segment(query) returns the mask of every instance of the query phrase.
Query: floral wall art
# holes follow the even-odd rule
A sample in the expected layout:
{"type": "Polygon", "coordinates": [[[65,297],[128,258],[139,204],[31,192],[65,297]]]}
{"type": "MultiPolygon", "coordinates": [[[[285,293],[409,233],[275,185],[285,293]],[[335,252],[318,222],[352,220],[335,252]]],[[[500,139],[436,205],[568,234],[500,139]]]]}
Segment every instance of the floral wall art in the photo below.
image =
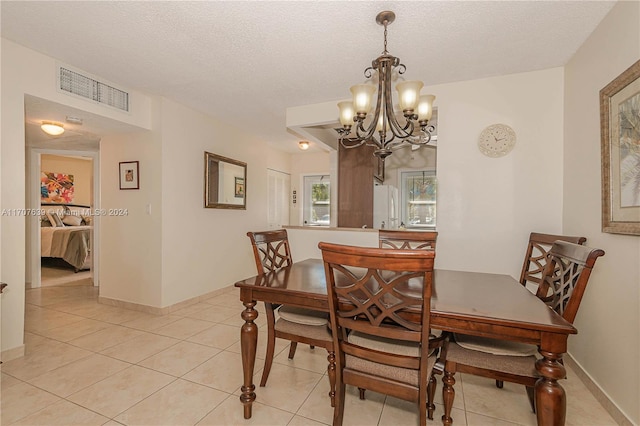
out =
{"type": "Polygon", "coordinates": [[[69,174],[50,172],[41,172],[41,181],[40,185],[41,193],[41,203],[63,203],[68,204],[73,202],[74,194],[74,176],[69,174]]]}

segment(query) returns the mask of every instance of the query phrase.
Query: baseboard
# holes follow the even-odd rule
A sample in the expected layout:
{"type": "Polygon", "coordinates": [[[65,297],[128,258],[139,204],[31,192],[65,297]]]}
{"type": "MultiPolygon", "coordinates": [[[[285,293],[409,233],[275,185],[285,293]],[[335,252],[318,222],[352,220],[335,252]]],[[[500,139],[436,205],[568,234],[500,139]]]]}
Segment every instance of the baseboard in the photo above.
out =
{"type": "Polygon", "coordinates": [[[583,368],[580,364],[576,362],[570,354],[566,354],[563,358],[564,362],[573,370],[589,391],[616,422],[619,426],[633,426],[634,424],[624,413],[608,396],[583,368]]]}
{"type": "Polygon", "coordinates": [[[17,347],[0,352],[0,361],[5,362],[7,362],[24,356],[25,352],[25,345],[21,345],[17,347]]]}
{"type": "Polygon", "coordinates": [[[191,298],[163,308],[146,305],[100,296],[98,298],[98,303],[116,307],[123,308],[156,315],[166,315],[194,304],[230,291],[234,289],[233,285],[206,293],[202,295],[191,298]]]}

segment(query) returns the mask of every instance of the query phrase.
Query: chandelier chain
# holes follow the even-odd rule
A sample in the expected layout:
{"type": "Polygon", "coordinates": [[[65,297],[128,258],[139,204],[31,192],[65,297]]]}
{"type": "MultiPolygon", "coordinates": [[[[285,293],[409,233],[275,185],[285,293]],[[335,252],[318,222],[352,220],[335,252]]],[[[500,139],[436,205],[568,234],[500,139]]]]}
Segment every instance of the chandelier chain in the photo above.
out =
{"type": "Polygon", "coordinates": [[[387,22],[385,19],[384,24],[384,49],[383,54],[388,54],[387,45],[387,22]]]}

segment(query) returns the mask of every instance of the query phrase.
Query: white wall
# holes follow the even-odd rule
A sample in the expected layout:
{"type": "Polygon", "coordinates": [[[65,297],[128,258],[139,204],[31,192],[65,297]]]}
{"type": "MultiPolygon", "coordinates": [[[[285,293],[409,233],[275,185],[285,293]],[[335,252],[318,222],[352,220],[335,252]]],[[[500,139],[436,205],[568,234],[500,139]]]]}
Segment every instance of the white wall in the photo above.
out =
{"type": "Polygon", "coordinates": [[[533,231],[554,233],[561,231],[562,174],[562,112],[563,72],[561,68],[428,87],[427,91],[436,95],[439,115],[437,166],[438,184],[438,268],[507,273],[518,278],[529,233],[533,231]],[[478,136],[485,127],[495,123],[503,123],[511,126],[517,134],[517,142],[512,152],[503,158],[490,158],[481,154],[477,147],[478,136]]]}
{"type": "Polygon", "coordinates": [[[579,334],[569,339],[571,355],[627,416],[635,424],[640,423],[640,303],[640,236],[617,235],[601,232],[601,176],[599,91],[640,58],[640,2],[619,2],[567,64],[565,72],[565,130],[563,231],[568,234],[583,235],[588,238],[587,245],[604,249],[607,254],[598,260],[575,322],[579,334]]]}
{"type": "MultiPolygon", "coordinates": [[[[2,198],[2,207],[6,209],[25,209],[25,136],[24,95],[28,94],[75,108],[81,109],[143,128],[148,128],[150,124],[150,100],[138,92],[130,92],[132,109],[126,113],[88,101],[56,92],[56,63],[54,59],[22,47],[5,39],[1,39],[1,112],[2,126],[0,131],[2,156],[0,191],[2,198]]],[[[9,283],[10,287],[2,296],[2,336],[1,349],[3,353],[19,349],[23,346],[25,279],[25,216],[2,216],[2,231],[0,270],[2,281],[9,283]]]]}
{"type": "Polygon", "coordinates": [[[267,177],[268,157],[278,161],[279,156],[272,156],[266,143],[248,137],[239,129],[233,128],[174,102],[163,99],[161,113],[163,117],[172,117],[162,122],[162,175],[160,180],[162,189],[162,307],[230,285],[239,280],[254,274],[255,267],[249,242],[245,232],[267,229],[267,177]],[[247,210],[204,209],[204,151],[220,155],[247,163],[246,198],[247,210]]]}
{"type": "MultiPolygon", "coordinates": [[[[100,168],[101,172],[101,210],[126,209],[127,214],[123,216],[103,216],[96,218],[100,220],[101,242],[99,253],[101,266],[99,276],[100,296],[112,299],[156,307],[162,307],[161,289],[162,275],[161,251],[162,241],[162,219],[161,200],[164,195],[162,191],[161,140],[159,132],[154,130],[124,135],[112,135],[104,137],[101,142],[100,168]],[[139,190],[119,190],[119,162],[139,160],[139,190]]],[[[154,108],[156,118],[158,107],[160,101],[156,100],[154,108]]]]}

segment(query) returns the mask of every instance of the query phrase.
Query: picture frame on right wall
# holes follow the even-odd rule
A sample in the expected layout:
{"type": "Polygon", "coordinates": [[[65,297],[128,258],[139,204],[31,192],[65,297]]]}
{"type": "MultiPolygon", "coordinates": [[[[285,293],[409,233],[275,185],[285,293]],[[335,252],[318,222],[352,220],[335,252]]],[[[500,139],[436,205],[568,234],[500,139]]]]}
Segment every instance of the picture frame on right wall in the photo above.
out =
{"type": "Polygon", "coordinates": [[[602,186],[602,231],[609,233],[640,235],[640,59],[600,91],[602,186]]]}
{"type": "Polygon", "coordinates": [[[140,189],[139,178],[139,161],[128,161],[124,162],[119,162],[119,190],[136,190],[140,189]]]}

